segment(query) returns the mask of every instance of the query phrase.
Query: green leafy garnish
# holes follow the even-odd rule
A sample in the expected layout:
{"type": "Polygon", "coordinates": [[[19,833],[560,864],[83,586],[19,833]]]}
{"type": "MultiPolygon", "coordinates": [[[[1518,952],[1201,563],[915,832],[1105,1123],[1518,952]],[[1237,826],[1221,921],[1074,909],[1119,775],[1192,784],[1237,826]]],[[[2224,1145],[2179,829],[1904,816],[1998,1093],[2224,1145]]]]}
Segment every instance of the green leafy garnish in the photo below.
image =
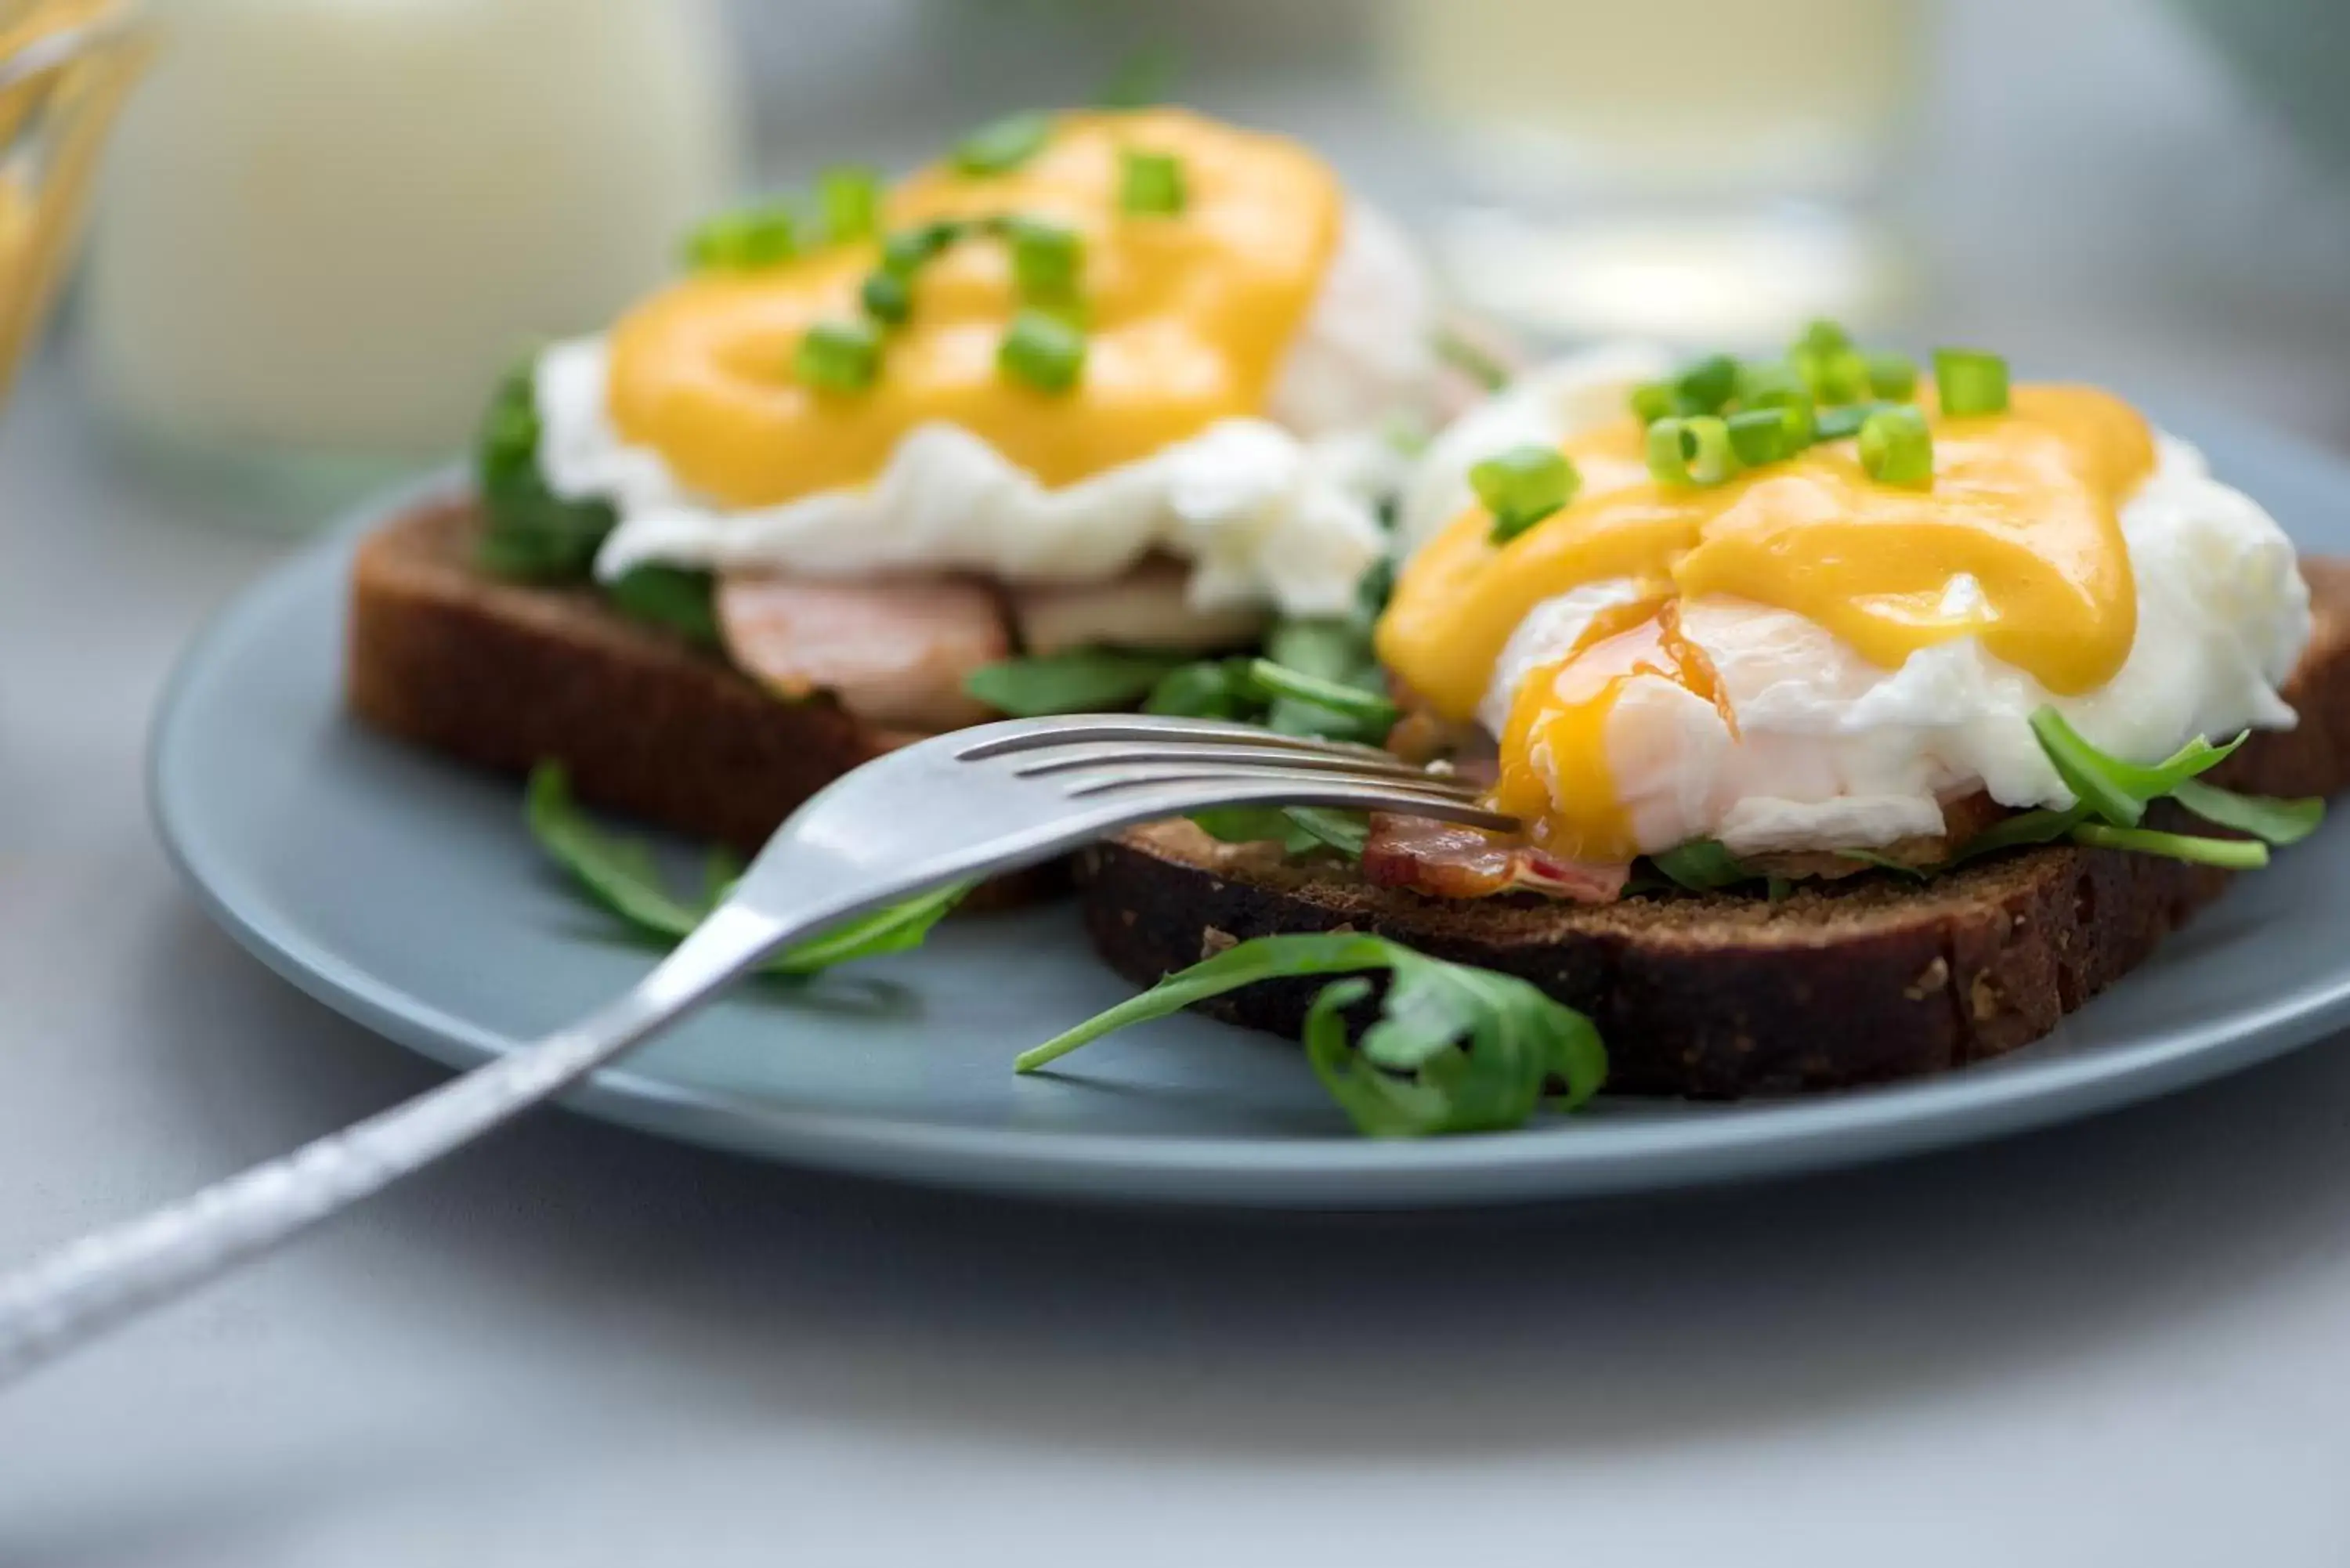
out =
{"type": "Polygon", "coordinates": [[[1216,719],[1241,722],[1263,722],[1265,706],[1249,674],[1250,658],[1239,657],[1191,662],[1170,671],[1154,686],[1142,705],[1145,712],[1170,716],[1216,719]]]}
{"type": "Polygon", "coordinates": [[[1009,715],[1022,717],[1122,710],[1138,703],[1173,671],[1191,661],[1187,654],[1163,651],[1118,649],[1088,647],[1052,654],[1003,660],[977,669],[965,678],[964,690],[972,696],[1009,715]]]}
{"type": "MultiPolygon", "coordinates": [[[[667,947],[689,934],[726,895],[742,867],[730,857],[713,857],[705,887],[694,899],[681,898],[663,881],[648,845],[603,831],[577,805],[562,764],[544,761],[531,773],[525,794],[525,821],[534,838],[594,902],[617,918],[633,935],[667,947]]],[[[932,927],[970,890],[969,883],[946,886],[847,921],[785,949],[762,967],[760,973],[775,976],[805,976],[842,962],[910,950],[920,945],[932,927]]]]}
{"type": "Polygon", "coordinates": [[[538,583],[576,582],[588,578],[597,553],[618,521],[613,508],[603,501],[568,502],[556,497],[546,486],[536,462],[541,431],[535,402],[534,361],[525,360],[502,379],[484,415],[476,447],[476,481],[485,527],[476,553],[481,566],[494,576],[538,583]]]}
{"type": "Polygon", "coordinates": [[[2050,761],[2073,794],[2095,815],[2116,826],[2135,826],[2142,817],[2147,803],[2172,793],[2181,783],[2214,766],[2243,742],[2243,733],[2220,748],[2198,736],[2164,763],[2150,767],[2127,763],[2104,753],[2086,741],[2053,706],[2043,706],[2032,715],[2030,724],[2050,761]]]}
{"type": "Polygon", "coordinates": [[[1929,874],[1926,868],[1893,858],[1870,849],[1860,848],[1837,851],[1838,857],[1896,874],[1908,879],[1923,882],[1929,874]]]}
{"type": "Polygon", "coordinates": [[[2040,809],[2023,812],[2004,819],[1968,841],[1952,858],[1953,865],[2003,849],[2052,843],[2065,839],[2087,816],[2086,807],[2078,806],[2065,810],[2040,809]]]}
{"type": "Polygon", "coordinates": [[[1367,838],[1369,823],[1362,814],[1314,806],[1284,807],[1239,805],[1192,813],[1191,820],[1215,839],[1228,843],[1277,843],[1287,856],[1299,856],[1323,847],[1332,850],[1350,860],[1359,860],[1367,838]]]}
{"type": "Polygon", "coordinates": [[[690,231],[683,246],[687,265],[695,270],[747,269],[772,265],[792,258],[799,250],[807,217],[796,198],[783,198],[754,203],[713,215],[690,231]]]}
{"type": "MultiPolygon", "coordinates": [[[[1286,670],[1374,696],[1384,696],[1387,680],[1368,638],[1368,618],[1312,618],[1282,621],[1266,639],[1264,658],[1286,670]]],[[[1347,738],[1361,732],[1363,725],[1352,712],[1295,695],[1275,694],[1263,721],[1278,732],[1312,737],[1347,738]]],[[[1373,739],[1383,739],[1389,722],[1373,739]]]]}
{"type": "Polygon", "coordinates": [[[972,177],[1004,173],[1025,163],[1045,146],[1053,130],[1053,118],[1045,112],[1023,112],[1003,117],[971,133],[954,148],[951,158],[958,172],[972,177]]]}
{"type": "Polygon", "coordinates": [[[1750,869],[1716,839],[1696,839],[1647,857],[1653,867],[1676,885],[1690,891],[1710,891],[1757,879],[1760,874],[1750,869]]]}
{"type": "Polygon", "coordinates": [[[2255,839],[2224,839],[2109,826],[2102,823],[2084,823],[2071,830],[2071,841],[2091,846],[2129,851],[2240,870],[2260,868],[2270,863],[2268,846],[2255,839]]]}
{"type": "Polygon", "coordinates": [[[1277,701],[1284,699],[1334,713],[1351,722],[1359,735],[1384,736],[1399,717],[1399,711],[1389,699],[1346,682],[1308,673],[1265,658],[1250,661],[1249,678],[1265,696],[1277,701]]]}
{"type": "Polygon", "coordinates": [[[1343,1013],[1371,993],[1367,980],[1342,979],[1322,988],[1307,1016],[1304,1037],[1311,1067],[1358,1131],[1377,1137],[1507,1130],[1523,1125],[1542,1105],[1568,1111],[1586,1102],[1604,1084],[1607,1058],[1591,1020],[1515,977],[1436,960],[1379,937],[1350,933],[1314,933],[1254,938],[1160,981],[1158,985],[1019,1056],[1016,1069],[1030,1073],[1120,1027],[1170,1015],[1191,1004],[1269,978],[1389,972],[1378,1022],[1350,1041],[1343,1013]]]}
{"type": "Polygon", "coordinates": [[[2215,825],[2247,833],[2272,846],[2289,846],[2307,837],[2323,821],[2326,803],[2317,797],[2284,798],[2243,794],[2190,778],[2174,786],[2171,797],[2198,816],[2215,825]]]}
{"type": "Polygon", "coordinates": [[[606,585],[605,591],[612,605],[628,618],[672,630],[699,646],[716,649],[721,642],[714,607],[714,581],[711,572],[659,564],[639,565],[606,585]]]}

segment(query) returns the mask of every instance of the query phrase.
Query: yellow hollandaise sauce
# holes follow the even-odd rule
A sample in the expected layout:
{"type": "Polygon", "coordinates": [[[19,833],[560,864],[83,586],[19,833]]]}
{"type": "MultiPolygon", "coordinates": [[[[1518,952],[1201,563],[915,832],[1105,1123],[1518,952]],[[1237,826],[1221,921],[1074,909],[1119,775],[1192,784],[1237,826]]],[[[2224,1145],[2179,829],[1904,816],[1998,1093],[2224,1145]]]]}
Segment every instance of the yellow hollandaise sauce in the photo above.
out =
{"type": "Polygon", "coordinates": [[[684,483],[732,505],[760,506],[872,480],[907,431],[930,421],[951,422],[979,436],[1047,484],[1062,485],[1149,454],[1225,418],[1260,413],[1284,354],[1310,308],[1340,234],[1345,194],[1331,170],[1296,143],[1167,109],[1062,114],[1034,154],[1001,172],[969,173],[949,162],[919,171],[889,193],[880,213],[885,234],[935,221],[1016,215],[1073,230],[1082,244],[1079,308],[1086,345],[1081,379],[1066,390],[1047,391],[1003,375],[997,351],[1022,303],[1007,242],[977,233],[951,244],[912,276],[907,320],[886,332],[871,384],[847,391],[807,385],[794,373],[795,349],[812,326],[858,317],[860,286],[880,259],[877,241],[834,244],[757,270],[706,272],[686,278],[633,309],[611,332],[608,403],[621,437],[659,451],[684,483]],[[1120,192],[1129,151],[1177,161],[1185,197],[1176,212],[1127,212],[1120,192]]]}
{"type": "Polygon", "coordinates": [[[1713,486],[1666,485],[1648,474],[1638,421],[1599,427],[1564,444],[1583,482],[1572,503],[1497,547],[1486,509],[1471,506],[1408,566],[1377,633],[1379,657],[1400,680],[1447,719],[1474,715],[1509,636],[1536,605],[1584,584],[1626,577],[1655,586],[1653,595],[1597,618],[1575,648],[1521,683],[1503,740],[1495,805],[1535,825],[1535,839],[1569,858],[1620,861],[1638,851],[1609,774],[1606,728],[1618,694],[1632,679],[1662,676],[1716,705],[1735,734],[1735,720],[1700,649],[1679,632],[1679,602],[1712,594],[1793,612],[1829,630],[1874,664],[1891,669],[1924,647],[1968,635],[2057,694],[2086,692],[2108,681],[2127,658],[2137,628],[2137,596],[2118,514],[2154,465],[2152,432],[2134,409],[2094,388],[2020,386],[2002,413],[1943,418],[1925,400],[1933,442],[1933,478],[1923,489],[1881,484],[1864,472],[1853,440],[1825,442],[1713,486]],[[1979,591],[1952,592],[1963,575],[1979,591]]]}

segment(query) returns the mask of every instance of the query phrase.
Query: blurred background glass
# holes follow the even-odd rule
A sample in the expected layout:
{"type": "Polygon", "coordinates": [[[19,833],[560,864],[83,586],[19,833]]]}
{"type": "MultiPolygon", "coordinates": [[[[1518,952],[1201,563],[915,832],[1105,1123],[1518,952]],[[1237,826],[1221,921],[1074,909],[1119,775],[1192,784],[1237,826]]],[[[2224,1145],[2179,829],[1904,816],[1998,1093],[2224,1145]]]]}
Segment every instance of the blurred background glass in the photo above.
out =
{"type": "Polygon", "coordinates": [[[1326,152],[1358,192],[1402,216],[1464,301],[1544,347],[1630,332],[1685,342],[1766,343],[1822,312],[1901,341],[1980,340],[2034,367],[2220,404],[2340,442],[2350,430],[2350,8],[2334,0],[1693,0],[1667,9],[1601,0],[161,0],[167,52],[125,119],[79,322],[85,384],[136,452],[252,458],[265,473],[326,476],[279,514],[308,520],[366,476],[455,450],[494,371],[531,337],[590,327],[663,271],[686,224],[737,187],[790,185],[838,160],[910,166],[978,119],[1014,108],[1087,100],[1139,49],[1176,63],[1176,95],[1214,112],[1303,135],[1326,152]]]}

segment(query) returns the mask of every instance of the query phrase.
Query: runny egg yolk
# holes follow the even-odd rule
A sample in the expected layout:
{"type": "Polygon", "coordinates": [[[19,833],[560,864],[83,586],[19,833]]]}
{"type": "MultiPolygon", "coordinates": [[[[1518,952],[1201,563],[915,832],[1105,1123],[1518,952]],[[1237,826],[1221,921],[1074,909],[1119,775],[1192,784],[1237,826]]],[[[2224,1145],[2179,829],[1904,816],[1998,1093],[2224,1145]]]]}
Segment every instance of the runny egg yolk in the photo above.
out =
{"type": "Polygon", "coordinates": [[[970,235],[920,267],[906,324],[885,332],[879,373],[869,388],[820,391],[794,378],[795,350],[810,326],[858,317],[859,285],[880,259],[877,242],[832,244],[770,268],[694,275],[646,301],[616,325],[610,338],[608,410],[622,439],[658,450],[684,483],[734,506],[762,506],[872,480],[910,430],[937,421],[969,430],[1047,484],[1061,485],[1145,456],[1225,418],[1261,412],[1284,352],[1310,308],[1340,234],[1344,192],[1328,167],[1288,140],[1232,129],[1178,109],[1065,114],[1035,156],[1002,173],[968,174],[943,164],[913,174],[883,204],[885,231],[941,219],[1019,214],[1076,230],[1084,246],[1079,291],[1087,348],[1080,384],[1065,392],[1042,391],[1003,374],[996,353],[1020,303],[1005,241],[970,235]],[[1119,200],[1125,152],[1168,154],[1180,162],[1186,199],[1179,213],[1124,213],[1119,200]]]}
{"type": "Polygon", "coordinates": [[[1567,857],[1619,861],[1640,850],[1609,770],[1607,725],[1621,691],[1638,678],[1666,679],[1714,703],[1735,735],[1735,716],[1702,652],[1679,630],[1679,600],[1718,595],[1789,611],[1825,628],[1877,666],[1894,669],[1916,650],[1968,634],[2058,695],[2101,687],[2126,659],[2137,628],[2137,597],[2118,514],[2154,465],[2153,436],[2141,415],[2094,388],[2020,386],[2002,415],[1929,418],[1935,464],[1929,489],[1880,485],[1863,473],[1853,441],[1826,442],[1714,487],[1666,486],[1647,473],[1640,426],[1629,420],[1590,431],[1564,444],[1584,481],[1573,504],[1497,547],[1487,511],[1471,507],[1408,565],[1378,632],[1379,656],[1400,681],[1448,720],[1473,717],[1510,635],[1538,604],[1585,584],[1624,577],[1659,585],[1656,596],[1602,617],[1565,657],[1532,672],[1519,688],[1503,741],[1495,805],[1531,823],[1535,839],[1567,857]],[[1962,576],[1979,591],[1952,592],[1962,576]]]}

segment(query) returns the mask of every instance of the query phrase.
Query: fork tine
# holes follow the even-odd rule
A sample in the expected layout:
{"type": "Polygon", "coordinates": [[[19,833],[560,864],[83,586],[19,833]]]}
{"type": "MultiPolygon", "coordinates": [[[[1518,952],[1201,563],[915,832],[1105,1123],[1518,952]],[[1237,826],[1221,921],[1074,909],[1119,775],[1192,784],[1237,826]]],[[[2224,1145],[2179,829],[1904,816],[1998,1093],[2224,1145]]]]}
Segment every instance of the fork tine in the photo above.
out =
{"type": "Polygon", "coordinates": [[[1212,777],[1182,784],[1100,786],[1091,798],[1118,801],[1139,798],[1149,807],[1126,819],[1141,820],[1180,815],[1211,806],[1229,805],[1313,805],[1446,820],[1503,833],[1521,833],[1524,826],[1513,817],[1490,810],[1465,797],[1400,793],[1383,784],[1360,784],[1326,774],[1310,774],[1292,779],[1253,775],[1225,783],[1212,777]]]}
{"type": "Polygon", "coordinates": [[[1133,713],[1129,715],[1081,715],[1013,722],[986,728],[993,732],[956,752],[957,761],[973,762],[1021,752],[1091,742],[1157,742],[1169,745],[1197,742],[1247,746],[1262,750],[1378,757],[1391,754],[1368,745],[1285,735],[1253,725],[1133,713]]]}
{"type": "Polygon", "coordinates": [[[1014,768],[1014,775],[1025,777],[1116,765],[1174,763],[1195,765],[1276,766],[1337,771],[1415,781],[1442,778],[1384,752],[1368,754],[1257,747],[1120,743],[1084,749],[1069,747],[1055,748],[1014,768]]]}
{"type": "Polygon", "coordinates": [[[1384,791],[1397,799],[1471,801],[1482,798],[1482,790],[1465,784],[1434,779],[1417,784],[1384,775],[1362,775],[1325,769],[1295,769],[1267,766],[1225,767],[1168,766],[1132,769],[1093,779],[1080,779],[1070,784],[1066,793],[1072,796],[1095,795],[1129,788],[1194,783],[1218,783],[1315,785],[1324,784],[1384,791]]]}

